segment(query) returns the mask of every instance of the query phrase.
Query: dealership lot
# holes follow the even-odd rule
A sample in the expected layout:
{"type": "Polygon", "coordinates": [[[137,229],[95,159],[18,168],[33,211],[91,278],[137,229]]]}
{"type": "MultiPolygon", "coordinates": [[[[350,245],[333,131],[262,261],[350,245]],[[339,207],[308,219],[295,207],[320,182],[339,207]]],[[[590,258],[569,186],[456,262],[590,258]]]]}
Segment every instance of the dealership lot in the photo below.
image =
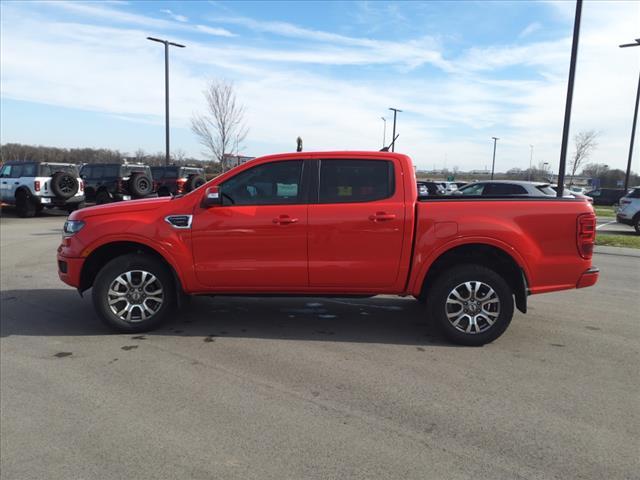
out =
{"type": "Polygon", "coordinates": [[[88,295],[83,298],[56,278],[55,254],[64,215],[21,220],[8,211],[0,218],[1,236],[1,466],[3,478],[257,478],[490,478],[636,478],[640,467],[638,448],[640,443],[638,290],[640,267],[639,257],[596,254],[593,261],[603,272],[598,286],[587,289],[530,298],[528,315],[517,314],[507,334],[484,348],[463,348],[446,344],[424,318],[418,302],[394,297],[366,299],[307,299],[199,298],[162,330],[142,335],[115,335],[97,321],[88,295]]]}

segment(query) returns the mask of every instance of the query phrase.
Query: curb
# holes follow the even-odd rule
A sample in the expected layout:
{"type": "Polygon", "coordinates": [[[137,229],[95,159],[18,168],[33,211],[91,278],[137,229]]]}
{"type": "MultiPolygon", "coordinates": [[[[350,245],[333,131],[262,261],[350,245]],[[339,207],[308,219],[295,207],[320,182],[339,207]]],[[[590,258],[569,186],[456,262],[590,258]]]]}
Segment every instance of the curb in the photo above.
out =
{"type": "Polygon", "coordinates": [[[594,253],[601,254],[621,256],[630,257],[640,258],[640,249],[629,248],[625,247],[620,247],[602,246],[596,245],[594,248],[594,253]]]}

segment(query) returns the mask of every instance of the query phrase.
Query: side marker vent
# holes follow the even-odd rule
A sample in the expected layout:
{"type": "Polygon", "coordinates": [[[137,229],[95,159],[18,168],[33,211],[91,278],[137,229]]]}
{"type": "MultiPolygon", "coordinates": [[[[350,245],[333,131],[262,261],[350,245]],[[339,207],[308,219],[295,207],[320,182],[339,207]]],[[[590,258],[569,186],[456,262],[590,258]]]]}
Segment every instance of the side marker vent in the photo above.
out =
{"type": "Polygon", "coordinates": [[[165,216],[165,221],[177,229],[187,229],[191,228],[192,215],[171,215],[166,217],[165,216]]]}

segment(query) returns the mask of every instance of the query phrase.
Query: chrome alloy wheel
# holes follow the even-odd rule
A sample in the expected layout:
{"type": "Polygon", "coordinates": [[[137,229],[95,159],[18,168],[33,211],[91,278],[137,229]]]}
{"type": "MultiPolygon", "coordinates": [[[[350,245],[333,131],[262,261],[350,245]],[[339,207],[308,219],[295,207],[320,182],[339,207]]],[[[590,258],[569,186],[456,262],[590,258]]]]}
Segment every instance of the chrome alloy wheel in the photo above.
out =
{"type": "Polygon", "coordinates": [[[143,270],[132,270],[121,274],[112,282],[107,293],[109,307],[114,314],[123,321],[134,323],[146,320],[158,312],[163,304],[164,298],[163,286],[155,275],[143,270]]]}
{"type": "Polygon", "coordinates": [[[491,286],[479,281],[468,281],[457,286],[451,291],[447,297],[446,304],[446,314],[449,321],[453,327],[462,332],[468,334],[477,334],[482,333],[491,328],[498,318],[500,313],[500,301],[497,294],[491,286]]]}

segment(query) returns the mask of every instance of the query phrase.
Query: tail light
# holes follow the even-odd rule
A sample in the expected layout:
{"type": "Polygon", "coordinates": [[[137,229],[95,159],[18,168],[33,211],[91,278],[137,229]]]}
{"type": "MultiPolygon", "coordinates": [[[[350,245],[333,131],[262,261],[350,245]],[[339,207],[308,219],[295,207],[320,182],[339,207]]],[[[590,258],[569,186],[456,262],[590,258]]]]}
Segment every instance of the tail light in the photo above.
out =
{"type": "Polygon", "coordinates": [[[84,191],[84,182],[81,180],[79,183],[79,191],[82,192],[84,191]]]}
{"type": "Polygon", "coordinates": [[[185,189],[186,179],[178,179],[177,182],[177,189],[179,193],[183,193],[185,189]]]}
{"type": "Polygon", "coordinates": [[[125,192],[125,182],[122,180],[124,179],[118,179],[117,182],[117,188],[118,192],[122,193],[125,192]]]}
{"type": "Polygon", "coordinates": [[[596,233],[596,218],[594,214],[590,213],[580,215],[577,220],[576,239],[578,252],[583,259],[590,259],[592,256],[596,233]]]}
{"type": "Polygon", "coordinates": [[[36,180],[35,182],[34,180],[34,191],[39,192],[41,188],[41,184],[40,181],[36,180]]]}
{"type": "Polygon", "coordinates": [[[626,205],[631,203],[631,200],[624,199],[620,199],[619,204],[622,205],[626,205]]]}

